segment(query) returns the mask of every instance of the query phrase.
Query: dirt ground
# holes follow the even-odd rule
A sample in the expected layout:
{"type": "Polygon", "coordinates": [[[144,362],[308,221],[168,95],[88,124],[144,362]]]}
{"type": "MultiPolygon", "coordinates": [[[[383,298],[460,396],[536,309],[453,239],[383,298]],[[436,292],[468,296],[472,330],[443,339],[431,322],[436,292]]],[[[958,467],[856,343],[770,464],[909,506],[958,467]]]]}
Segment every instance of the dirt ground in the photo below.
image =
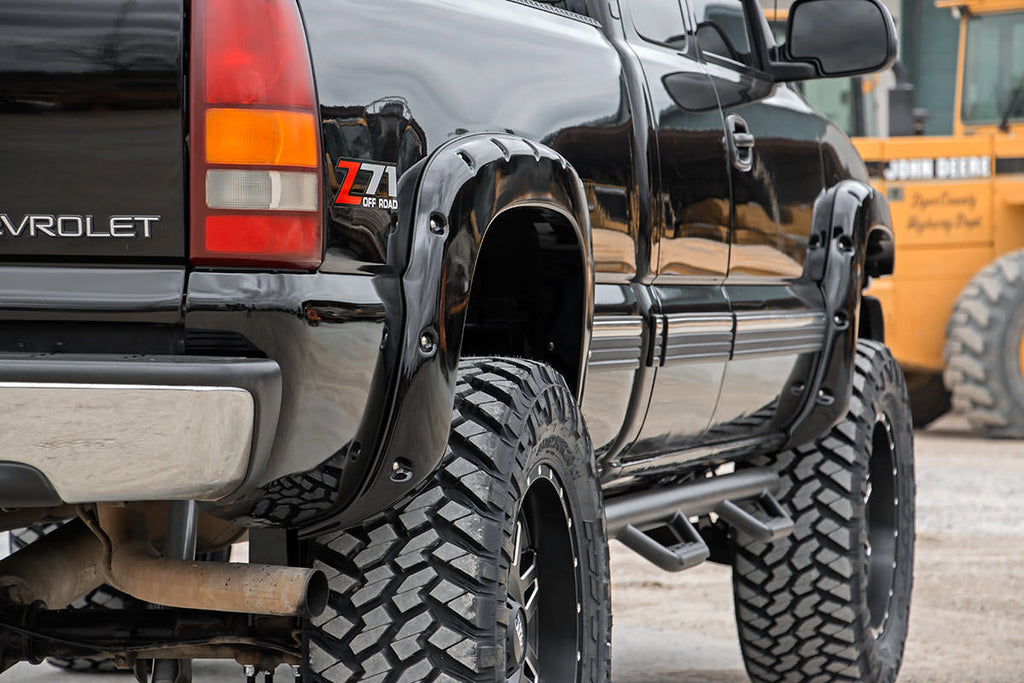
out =
{"type": "MultiPolygon", "coordinates": [[[[1024,681],[1024,442],[977,440],[964,433],[964,422],[947,417],[929,429],[916,434],[918,497],[918,542],[910,635],[900,681],[978,683],[1024,681]]],[[[746,681],[733,622],[729,568],[708,564],[676,576],[662,572],[613,542],[612,567],[614,615],[613,676],[614,683],[714,683],[746,681]]],[[[108,677],[62,674],[50,667],[21,664],[2,678],[13,683],[112,680],[108,677]]],[[[236,683],[243,680],[239,666],[224,662],[197,662],[196,683],[236,683]]],[[[282,668],[277,680],[291,680],[282,668]]]]}

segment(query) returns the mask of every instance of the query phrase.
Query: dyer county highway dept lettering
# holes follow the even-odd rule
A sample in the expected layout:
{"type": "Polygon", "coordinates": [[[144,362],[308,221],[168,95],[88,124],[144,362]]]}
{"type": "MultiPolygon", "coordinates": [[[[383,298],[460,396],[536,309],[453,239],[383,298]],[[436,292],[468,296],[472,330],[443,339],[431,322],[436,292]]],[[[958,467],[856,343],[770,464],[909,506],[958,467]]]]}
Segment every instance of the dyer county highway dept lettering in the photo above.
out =
{"type": "Polygon", "coordinates": [[[989,156],[964,156],[962,157],[953,157],[898,159],[891,160],[882,173],[886,181],[928,180],[954,180],[992,177],[992,162],[989,156]]]}
{"type": "Polygon", "coordinates": [[[983,229],[985,222],[985,215],[981,207],[977,196],[968,189],[958,191],[942,188],[938,186],[921,186],[909,194],[908,201],[910,212],[905,224],[909,230],[919,233],[930,231],[973,231],[983,229]]]}

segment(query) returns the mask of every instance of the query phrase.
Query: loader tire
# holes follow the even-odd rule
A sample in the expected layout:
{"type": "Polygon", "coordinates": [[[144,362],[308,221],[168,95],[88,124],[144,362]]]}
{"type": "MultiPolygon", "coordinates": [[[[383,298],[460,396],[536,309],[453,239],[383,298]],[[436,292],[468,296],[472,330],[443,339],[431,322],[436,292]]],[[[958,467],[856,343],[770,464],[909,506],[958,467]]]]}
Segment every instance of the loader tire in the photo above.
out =
{"type": "Polygon", "coordinates": [[[893,682],[900,668],[908,627],[913,571],[915,491],[911,425],[905,386],[900,368],[883,344],[861,339],[857,348],[853,395],[847,416],[817,443],[753,460],[752,465],[775,468],[783,482],[778,498],[796,523],[793,535],[767,544],[738,535],[733,572],[735,609],[743,657],[750,678],[756,682],[893,682]]]}
{"type": "Polygon", "coordinates": [[[955,305],[947,330],[947,337],[943,355],[946,366],[944,381],[951,392],[954,410],[963,413],[974,431],[990,438],[1024,438],[1024,249],[1006,254],[979,272],[963,290],[955,305]]]}
{"type": "Polygon", "coordinates": [[[326,612],[306,624],[303,680],[309,683],[340,683],[350,681],[429,681],[448,682],[565,681],[606,682],[610,674],[610,618],[608,553],[593,450],[574,398],[561,376],[548,366],[525,360],[471,359],[460,362],[449,444],[441,464],[414,496],[357,528],[318,537],[312,545],[314,565],[328,574],[331,594],[326,612]]]}

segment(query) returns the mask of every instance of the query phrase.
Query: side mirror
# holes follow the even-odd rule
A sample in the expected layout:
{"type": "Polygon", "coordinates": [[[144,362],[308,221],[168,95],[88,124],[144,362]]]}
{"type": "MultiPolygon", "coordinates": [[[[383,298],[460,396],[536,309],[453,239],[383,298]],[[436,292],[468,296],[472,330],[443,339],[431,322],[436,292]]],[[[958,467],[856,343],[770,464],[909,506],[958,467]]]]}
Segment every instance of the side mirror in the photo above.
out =
{"type": "Polygon", "coordinates": [[[790,11],[785,44],[778,50],[769,68],[777,81],[784,81],[856,75],[877,71],[891,66],[897,55],[897,43],[895,25],[887,8],[878,0],[796,0],[790,11]]]}

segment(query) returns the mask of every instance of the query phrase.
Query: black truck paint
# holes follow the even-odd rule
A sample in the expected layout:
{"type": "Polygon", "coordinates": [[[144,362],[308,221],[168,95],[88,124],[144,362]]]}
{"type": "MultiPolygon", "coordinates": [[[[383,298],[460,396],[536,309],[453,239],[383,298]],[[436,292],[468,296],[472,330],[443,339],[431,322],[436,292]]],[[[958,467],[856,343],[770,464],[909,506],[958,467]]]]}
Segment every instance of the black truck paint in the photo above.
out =
{"type": "Polygon", "coordinates": [[[0,214],[7,215],[0,241],[0,352],[8,354],[100,354],[115,341],[118,354],[267,358],[280,365],[282,386],[275,441],[266,465],[233,494],[209,506],[225,517],[251,524],[314,529],[356,521],[390,505],[418,485],[444,452],[457,358],[467,354],[528,356],[556,366],[579,392],[610,496],[665,474],[815,437],[841,416],[847,404],[868,231],[887,222],[886,201],[866,188],[867,175],[851,144],[786,85],[773,83],[766,72],[701,53],[691,34],[680,48],[641,37],[627,3],[587,2],[587,17],[554,4],[508,0],[439,5],[425,0],[301,0],[319,100],[325,193],[325,261],[316,273],[219,270],[187,266],[187,8],[178,0],[5,2],[0,25],[19,27],[0,53],[0,214]],[[348,159],[396,165],[400,178],[397,213],[333,204],[342,182],[337,162],[348,159]],[[76,236],[87,215],[109,232],[112,216],[159,216],[150,239],[76,236]],[[730,158],[728,141],[738,136],[737,115],[755,140],[750,173],[730,158]],[[51,216],[71,237],[9,230],[34,216],[51,216]],[[298,509],[284,492],[310,480],[327,495],[298,509]],[[78,46],[84,16],[94,41],[78,46]]]}

